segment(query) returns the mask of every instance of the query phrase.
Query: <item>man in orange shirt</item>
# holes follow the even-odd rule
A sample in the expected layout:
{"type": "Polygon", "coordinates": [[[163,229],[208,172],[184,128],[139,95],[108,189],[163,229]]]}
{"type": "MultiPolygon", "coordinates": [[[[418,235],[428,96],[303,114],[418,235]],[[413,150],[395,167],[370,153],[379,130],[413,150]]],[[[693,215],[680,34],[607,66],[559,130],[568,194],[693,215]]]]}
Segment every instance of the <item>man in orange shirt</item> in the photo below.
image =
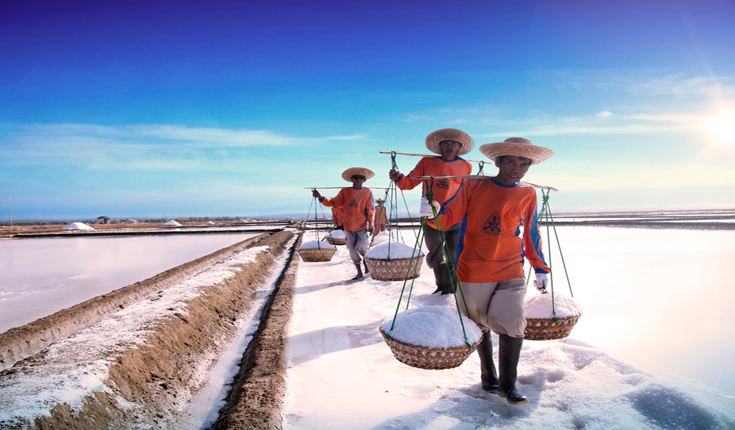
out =
{"type": "Polygon", "coordinates": [[[374,235],[376,236],[387,229],[388,222],[386,213],[386,209],[384,206],[384,199],[376,199],[375,216],[375,230],[374,235]]]}
{"type": "MultiPolygon", "coordinates": [[[[343,226],[345,233],[345,240],[350,256],[356,267],[358,273],[352,280],[361,279],[363,275],[360,264],[369,246],[368,233],[374,232],[374,205],[371,189],[363,187],[364,182],[374,176],[374,172],[368,169],[359,167],[352,167],[342,172],[342,178],[348,182],[352,182],[353,186],[341,189],[335,198],[329,199],[322,196],[315,188],[312,193],[323,205],[329,207],[343,207],[343,226]]],[[[365,275],[369,272],[365,263],[365,275]]]]}
{"type": "MultiPolygon", "coordinates": [[[[396,184],[399,189],[406,190],[414,189],[418,184],[423,184],[422,196],[426,196],[428,189],[427,185],[429,181],[410,179],[419,176],[464,176],[472,174],[472,167],[470,163],[459,157],[470,152],[474,146],[474,141],[468,134],[458,129],[448,128],[434,131],[427,136],[425,144],[428,149],[440,156],[423,157],[407,177],[396,170],[390,170],[389,176],[396,184]]],[[[438,292],[442,294],[450,294],[454,292],[454,284],[452,280],[443,255],[443,241],[434,221],[429,219],[424,228],[424,240],[428,251],[425,260],[428,266],[433,269],[438,292]]],[[[452,197],[462,183],[462,179],[448,178],[436,180],[433,186],[433,200],[442,203],[452,197]]],[[[441,226],[444,233],[448,254],[454,258],[459,238],[459,224],[454,222],[446,224],[442,221],[441,226]]]]}
{"type": "MultiPolygon", "coordinates": [[[[532,164],[540,163],[553,155],[551,150],[533,145],[529,139],[513,137],[501,142],[482,145],[479,150],[494,162],[499,169],[497,176],[487,179],[467,180],[455,195],[441,206],[438,217],[442,225],[461,222],[457,274],[467,307],[460,299],[460,311],[478,324],[485,334],[478,348],[481,364],[482,389],[492,393],[497,393],[511,404],[526,404],[530,401],[516,389],[517,370],[526,324],[524,309],[526,286],[523,262],[526,258],[536,271],[536,285],[541,291],[546,288],[550,269],[544,259],[538,225],[536,192],[531,186],[520,182],[532,164]],[[491,330],[499,334],[499,373],[495,368],[492,352],[491,330]]],[[[422,201],[421,216],[434,216],[428,201],[422,201]]]]}
{"type": "Polygon", "coordinates": [[[340,207],[334,207],[331,209],[333,216],[333,221],[334,225],[333,230],[343,230],[343,224],[342,219],[343,217],[342,212],[342,208],[340,207]]]}

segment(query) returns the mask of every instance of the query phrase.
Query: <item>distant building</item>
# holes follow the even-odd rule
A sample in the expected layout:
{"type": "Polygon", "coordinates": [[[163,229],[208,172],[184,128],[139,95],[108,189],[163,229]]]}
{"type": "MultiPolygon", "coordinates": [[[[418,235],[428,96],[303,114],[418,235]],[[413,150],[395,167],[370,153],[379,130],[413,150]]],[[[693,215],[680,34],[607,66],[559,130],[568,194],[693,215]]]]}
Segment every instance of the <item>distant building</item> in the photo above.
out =
{"type": "Polygon", "coordinates": [[[110,217],[106,216],[99,216],[97,219],[97,224],[109,224],[110,222],[110,217]]]}

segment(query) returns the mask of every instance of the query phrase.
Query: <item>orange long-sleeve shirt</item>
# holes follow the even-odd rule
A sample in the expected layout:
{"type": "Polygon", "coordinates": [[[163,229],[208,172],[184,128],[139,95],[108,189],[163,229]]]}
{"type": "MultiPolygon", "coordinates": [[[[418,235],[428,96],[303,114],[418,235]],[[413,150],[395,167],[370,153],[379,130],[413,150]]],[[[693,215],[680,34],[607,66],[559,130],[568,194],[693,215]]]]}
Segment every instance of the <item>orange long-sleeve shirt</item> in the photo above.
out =
{"type": "MultiPolygon", "coordinates": [[[[402,175],[396,183],[399,188],[403,190],[410,190],[415,188],[418,184],[423,184],[422,192],[422,196],[426,196],[428,189],[428,181],[412,179],[410,177],[425,176],[464,176],[472,174],[472,165],[465,160],[459,157],[450,161],[445,160],[440,157],[423,157],[409,174],[408,176],[402,175]]],[[[435,179],[433,186],[433,200],[443,203],[452,197],[460,187],[463,179],[451,178],[445,178],[443,179],[435,179]]],[[[433,228],[436,228],[433,220],[430,220],[426,223],[433,228]]],[[[446,225],[442,223],[443,229],[447,229],[455,223],[446,225]]]]}
{"type": "Polygon", "coordinates": [[[374,230],[374,206],[372,194],[369,188],[356,189],[351,187],[341,188],[338,194],[333,199],[323,198],[319,201],[325,206],[330,207],[336,207],[341,206],[343,211],[343,219],[344,231],[374,230]]]}
{"type": "Polygon", "coordinates": [[[457,274],[460,281],[473,283],[496,282],[525,277],[523,266],[524,257],[539,272],[550,272],[543,255],[536,208],[537,204],[537,195],[533,188],[522,183],[511,186],[503,184],[493,179],[487,180],[467,180],[453,197],[443,204],[439,216],[440,223],[454,224],[461,221],[458,253],[457,274]]]}

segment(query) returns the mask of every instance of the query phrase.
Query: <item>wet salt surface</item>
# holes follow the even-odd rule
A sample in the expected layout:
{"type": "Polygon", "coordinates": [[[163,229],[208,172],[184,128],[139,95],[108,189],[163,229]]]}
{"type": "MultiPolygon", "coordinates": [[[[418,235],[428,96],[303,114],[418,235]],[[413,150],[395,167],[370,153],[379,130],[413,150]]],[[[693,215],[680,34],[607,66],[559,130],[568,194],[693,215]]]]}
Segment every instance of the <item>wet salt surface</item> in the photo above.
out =
{"type": "Polygon", "coordinates": [[[85,237],[30,239],[0,239],[0,332],[20,326],[97,296],[148,278],[162,272],[259,234],[244,232],[235,234],[115,237],[85,237]]]}

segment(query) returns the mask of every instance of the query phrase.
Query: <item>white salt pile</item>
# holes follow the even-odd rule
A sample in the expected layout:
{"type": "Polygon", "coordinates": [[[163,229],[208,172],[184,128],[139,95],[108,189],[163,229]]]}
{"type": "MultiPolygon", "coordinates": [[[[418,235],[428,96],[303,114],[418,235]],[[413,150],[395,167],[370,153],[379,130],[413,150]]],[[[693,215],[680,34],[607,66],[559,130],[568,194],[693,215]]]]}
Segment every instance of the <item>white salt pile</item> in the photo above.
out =
{"type": "MultiPolygon", "coordinates": [[[[538,293],[526,298],[524,307],[526,318],[536,318],[543,319],[552,318],[554,315],[552,311],[552,293],[542,294],[538,293]]],[[[558,318],[581,315],[583,311],[581,304],[569,296],[555,292],[553,294],[553,308],[558,318]]]]}
{"type": "Polygon", "coordinates": [[[444,306],[427,306],[425,307],[411,309],[398,314],[394,325],[393,318],[386,319],[381,326],[382,331],[396,340],[413,345],[422,346],[430,348],[447,348],[463,346],[467,343],[474,344],[482,337],[482,330],[471,320],[458,312],[457,309],[444,306]],[[460,322],[460,315],[464,326],[464,332],[460,322]],[[466,342],[464,333],[467,335],[466,342]]]}
{"type": "Polygon", "coordinates": [[[93,228],[86,224],[81,222],[74,222],[64,227],[64,230],[94,230],[93,228]]]}
{"type": "Polygon", "coordinates": [[[335,230],[329,233],[330,234],[325,235],[324,239],[327,239],[325,238],[330,237],[334,239],[345,239],[345,234],[343,230],[335,230]]]}
{"type": "Polygon", "coordinates": [[[181,226],[181,224],[174,220],[169,220],[163,225],[168,226],[181,226]]]}
{"type": "Polygon", "coordinates": [[[335,246],[324,241],[320,241],[314,240],[315,241],[311,241],[303,243],[302,244],[299,248],[300,249],[336,249],[336,246],[335,246]]]}
{"type": "Polygon", "coordinates": [[[365,256],[371,259],[381,260],[396,259],[405,259],[414,258],[424,254],[419,250],[414,250],[414,248],[404,244],[396,242],[390,242],[375,246],[368,250],[365,256]]]}

